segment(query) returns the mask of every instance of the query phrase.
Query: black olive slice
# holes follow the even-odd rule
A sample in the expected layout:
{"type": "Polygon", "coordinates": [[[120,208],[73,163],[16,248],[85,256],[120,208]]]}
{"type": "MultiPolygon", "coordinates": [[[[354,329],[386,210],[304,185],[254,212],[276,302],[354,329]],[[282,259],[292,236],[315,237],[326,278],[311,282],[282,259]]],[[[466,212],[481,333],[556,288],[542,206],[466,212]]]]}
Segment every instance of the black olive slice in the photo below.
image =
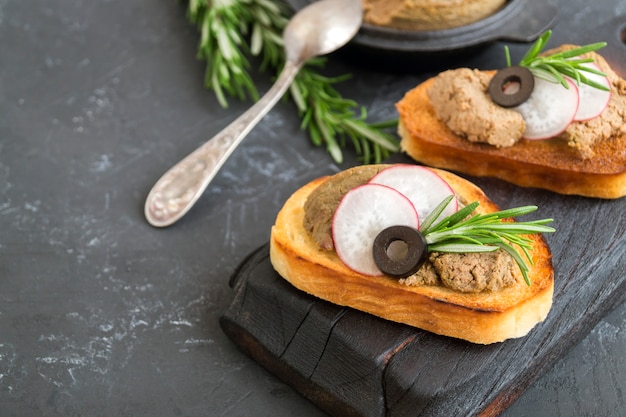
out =
{"type": "Polygon", "coordinates": [[[508,108],[515,107],[525,102],[530,96],[534,87],[534,78],[532,72],[527,68],[519,66],[511,66],[500,70],[496,73],[490,82],[488,90],[493,102],[504,108],[508,108]]]}
{"type": "Polygon", "coordinates": [[[424,237],[417,229],[406,226],[392,226],[385,229],[376,236],[373,247],[373,253],[374,261],[378,268],[385,274],[393,277],[400,278],[408,277],[416,272],[426,260],[428,254],[427,243],[424,237]]]}

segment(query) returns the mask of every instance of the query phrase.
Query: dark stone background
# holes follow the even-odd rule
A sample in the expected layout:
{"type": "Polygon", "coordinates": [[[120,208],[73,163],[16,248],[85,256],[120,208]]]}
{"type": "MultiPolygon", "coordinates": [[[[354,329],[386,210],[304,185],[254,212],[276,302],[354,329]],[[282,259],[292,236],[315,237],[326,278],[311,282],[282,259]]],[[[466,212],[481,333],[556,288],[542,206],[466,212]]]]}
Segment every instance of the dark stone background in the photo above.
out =
{"type": "MultiPolygon", "coordinates": [[[[309,179],[359,163],[349,150],[343,165],[334,164],[323,149],[310,145],[292,104],[282,101],[250,134],[244,145],[236,151],[194,209],[179,224],[165,230],[151,228],[143,218],[143,201],[152,184],[164,171],[246,109],[250,103],[231,100],[229,109],[220,108],[212,93],[203,88],[204,64],[196,59],[197,30],[188,23],[184,3],[173,0],[0,0],[0,415],[180,416],[321,416],[325,414],[237,350],[219,329],[218,318],[230,301],[229,275],[246,254],[267,241],[275,214],[289,194],[309,179]]],[[[503,416],[620,416],[626,414],[626,305],[622,303],[539,379],[505,412],[503,416]]],[[[373,120],[395,117],[394,103],[409,89],[434,72],[417,64],[402,73],[367,66],[367,56],[358,62],[333,55],[326,69],[330,73],[355,75],[337,88],[366,107],[373,120]]],[[[626,15],[626,1],[561,0],[553,43],[597,41],[605,23],[626,15]]],[[[502,44],[496,42],[459,59],[458,65],[490,68],[503,64],[502,44]]],[[[270,86],[269,74],[255,74],[261,91],[270,86]]],[[[526,45],[513,45],[513,54],[525,50],[526,45]]],[[[601,222],[624,224],[624,217],[601,222]]]]}

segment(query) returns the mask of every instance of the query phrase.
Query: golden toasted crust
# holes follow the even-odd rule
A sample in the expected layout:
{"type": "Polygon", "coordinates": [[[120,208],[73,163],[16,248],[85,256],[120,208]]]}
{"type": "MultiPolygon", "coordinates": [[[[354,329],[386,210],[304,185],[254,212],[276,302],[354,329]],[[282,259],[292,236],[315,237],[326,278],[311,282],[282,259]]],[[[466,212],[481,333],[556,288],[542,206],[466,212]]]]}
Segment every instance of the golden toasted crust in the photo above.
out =
{"type": "Polygon", "coordinates": [[[626,135],[593,145],[594,157],[590,159],[582,159],[565,141],[552,139],[544,140],[521,140],[511,147],[499,148],[487,144],[471,142],[454,134],[443,122],[438,119],[428,98],[427,91],[434,79],[429,79],[407,93],[397,105],[399,116],[399,133],[402,138],[401,147],[413,159],[430,166],[448,169],[472,175],[497,177],[520,186],[546,189],[563,194],[571,194],[602,198],[618,198],[626,195],[626,135]]]}
{"type": "MultiPolygon", "coordinates": [[[[530,272],[531,287],[522,282],[495,293],[485,292],[474,294],[462,293],[438,286],[406,286],[392,278],[367,276],[356,273],[344,265],[333,251],[323,250],[318,247],[303,227],[304,204],[308,195],[326,179],[321,178],[306,185],[294,193],[287,201],[279,213],[271,232],[270,249],[271,262],[278,273],[300,290],[336,304],[354,308],[393,321],[403,323],[439,334],[463,339],[476,343],[488,344],[527,334],[529,330],[544,319],[551,307],[554,281],[550,251],[544,239],[534,234],[533,262],[530,272]]],[[[490,212],[499,209],[478,187],[448,172],[435,170],[450,184],[457,194],[469,201],[479,201],[483,211],[490,212]]]]}

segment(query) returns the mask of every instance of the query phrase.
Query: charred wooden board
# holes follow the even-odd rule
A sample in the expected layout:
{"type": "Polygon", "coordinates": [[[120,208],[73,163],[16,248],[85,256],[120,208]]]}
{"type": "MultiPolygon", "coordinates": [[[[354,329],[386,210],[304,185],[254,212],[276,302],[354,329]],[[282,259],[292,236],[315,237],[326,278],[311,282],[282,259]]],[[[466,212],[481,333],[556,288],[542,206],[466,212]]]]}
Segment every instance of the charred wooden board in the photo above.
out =
{"type": "Polygon", "coordinates": [[[416,415],[429,416],[470,415],[495,416],[513,402],[525,388],[587,334],[610,309],[626,297],[626,224],[624,199],[608,201],[562,196],[538,190],[521,189],[497,180],[471,178],[497,201],[506,201],[506,208],[535,202],[540,207],[541,217],[554,217],[557,233],[547,236],[553,255],[556,276],[553,306],[546,321],[536,326],[527,337],[485,346],[440,336],[378,318],[352,309],[340,307],[308,295],[294,288],[274,271],[269,260],[268,246],[263,246],[245,259],[231,278],[234,295],[233,301],[221,317],[221,328],[243,351],[330,414],[336,416],[364,416],[371,417],[416,415]]]}
{"type": "Polygon", "coordinates": [[[236,291],[233,301],[221,318],[222,329],[243,351],[330,414],[337,416],[395,416],[418,415],[430,416],[467,415],[495,416],[516,399],[526,387],[568,349],[584,336],[607,310],[623,299],[626,280],[622,279],[601,289],[593,298],[584,314],[573,313],[570,304],[579,294],[554,307],[549,318],[525,338],[484,346],[432,334],[319,300],[294,288],[274,271],[269,260],[268,246],[264,246],[249,256],[233,276],[231,283],[236,291]]]}

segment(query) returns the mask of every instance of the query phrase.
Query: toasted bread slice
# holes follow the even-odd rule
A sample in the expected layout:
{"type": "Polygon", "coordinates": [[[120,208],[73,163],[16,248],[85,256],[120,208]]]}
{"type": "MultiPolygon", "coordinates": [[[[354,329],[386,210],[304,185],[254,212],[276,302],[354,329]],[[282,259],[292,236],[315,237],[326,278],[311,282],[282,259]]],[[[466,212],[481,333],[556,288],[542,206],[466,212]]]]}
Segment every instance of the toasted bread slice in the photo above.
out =
{"type": "MultiPolygon", "coordinates": [[[[297,288],[305,292],[338,305],[347,306],[393,321],[403,323],[442,335],[458,338],[481,344],[488,344],[526,335],[536,324],[544,320],[551,308],[554,282],[554,275],[549,247],[541,235],[533,235],[532,265],[529,274],[531,282],[530,287],[522,280],[498,292],[462,293],[440,286],[408,286],[393,278],[382,276],[366,276],[355,272],[343,264],[334,251],[322,249],[315,243],[303,225],[305,201],[314,189],[325,181],[327,177],[313,181],[296,191],[286,202],[278,214],[271,232],[270,253],[272,265],[278,273],[297,288]]],[[[477,186],[447,171],[434,170],[450,184],[460,199],[470,202],[479,201],[481,212],[492,212],[500,209],[477,186]]]]}
{"type": "Polygon", "coordinates": [[[592,147],[593,158],[583,159],[566,141],[553,139],[541,140],[521,140],[509,147],[497,147],[483,143],[471,142],[453,133],[437,116],[429,100],[427,90],[435,79],[431,78],[409,91],[397,105],[399,116],[399,134],[401,138],[401,148],[413,159],[427,165],[478,176],[496,177],[520,186],[545,189],[559,193],[611,199],[626,196],[626,133],[608,140],[595,142],[592,147]]]}

